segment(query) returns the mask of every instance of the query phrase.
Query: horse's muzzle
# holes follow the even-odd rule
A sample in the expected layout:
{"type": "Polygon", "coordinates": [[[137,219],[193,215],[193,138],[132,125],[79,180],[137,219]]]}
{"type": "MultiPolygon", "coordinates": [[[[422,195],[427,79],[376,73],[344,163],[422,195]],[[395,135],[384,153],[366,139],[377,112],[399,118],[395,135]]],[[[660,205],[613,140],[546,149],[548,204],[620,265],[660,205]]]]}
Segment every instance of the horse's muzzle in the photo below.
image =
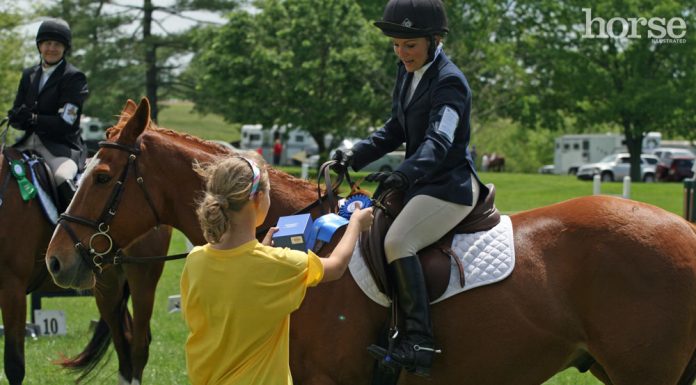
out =
{"type": "Polygon", "coordinates": [[[74,263],[71,265],[67,265],[58,257],[52,254],[47,261],[47,266],[48,270],[52,276],[55,283],[59,286],[64,288],[85,289],[93,287],[95,279],[91,271],[87,268],[83,268],[82,263],[74,263]]]}

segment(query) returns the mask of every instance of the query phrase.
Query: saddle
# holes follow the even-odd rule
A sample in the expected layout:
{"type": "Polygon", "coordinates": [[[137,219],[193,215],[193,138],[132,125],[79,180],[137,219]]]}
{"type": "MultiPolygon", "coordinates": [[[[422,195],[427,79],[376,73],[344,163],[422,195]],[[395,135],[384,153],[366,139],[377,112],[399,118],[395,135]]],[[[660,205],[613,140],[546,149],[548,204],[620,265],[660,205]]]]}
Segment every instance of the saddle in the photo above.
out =
{"type": "MultiPolygon", "coordinates": [[[[483,202],[479,202],[473,210],[465,219],[438,241],[417,253],[424,273],[429,299],[439,298],[445,291],[449,285],[451,264],[450,259],[454,260],[458,267],[461,287],[464,287],[464,269],[459,259],[450,248],[455,234],[472,233],[491,229],[500,222],[500,213],[494,204],[495,196],[495,188],[493,184],[486,185],[490,192],[483,202]]],[[[403,208],[403,193],[394,190],[386,193],[381,205],[375,208],[373,212],[374,219],[370,230],[362,233],[360,239],[360,251],[377,286],[381,292],[389,294],[391,285],[389,276],[387,272],[387,262],[384,250],[384,239],[389,228],[398,214],[403,208]]]]}

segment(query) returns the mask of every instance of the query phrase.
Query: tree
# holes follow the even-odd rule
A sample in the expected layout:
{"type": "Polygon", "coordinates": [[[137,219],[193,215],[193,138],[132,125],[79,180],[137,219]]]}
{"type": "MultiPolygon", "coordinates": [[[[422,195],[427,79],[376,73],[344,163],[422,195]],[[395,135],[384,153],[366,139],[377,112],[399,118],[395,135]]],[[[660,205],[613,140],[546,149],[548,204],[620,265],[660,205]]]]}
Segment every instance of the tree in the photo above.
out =
{"type": "Polygon", "coordinates": [[[0,69],[0,105],[2,117],[4,117],[6,112],[11,106],[14,100],[18,85],[25,62],[23,54],[24,50],[22,37],[17,28],[23,23],[23,18],[19,11],[10,4],[3,1],[0,5],[0,58],[1,62],[0,69]]]}
{"type": "Polygon", "coordinates": [[[87,75],[91,94],[85,108],[87,114],[113,121],[113,115],[128,98],[136,98],[144,94],[150,99],[152,118],[156,121],[159,109],[158,100],[161,94],[169,92],[180,85],[176,80],[185,63],[180,58],[190,53],[189,30],[168,31],[163,24],[165,19],[172,16],[199,24],[204,22],[188,15],[190,11],[209,10],[222,12],[236,7],[238,0],[187,0],[167,1],[143,0],[139,6],[131,2],[119,2],[103,0],[62,0],[45,10],[46,14],[64,18],[70,23],[73,30],[75,52],[72,59],[87,75]]]}
{"type": "Polygon", "coordinates": [[[508,110],[509,114],[529,127],[563,127],[566,117],[574,117],[580,129],[602,124],[614,124],[622,129],[632,159],[631,175],[634,180],[640,180],[640,157],[644,135],[650,131],[694,137],[696,122],[694,95],[691,91],[696,82],[696,6],[690,1],[657,2],[650,0],[602,1],[594,2],[590,9],[586,2],[577,0],[541,1],[522,0],[516,3],[511,13],[516,29],[510,37],[516,44],[515,57],[522,61],[532,80],[524,87],[524,96],[508,110]],[[650,18],[662,18],[655,21],[665,26],[670,19],[679,18],[685,23],[684,36],[666,43],[649,37],[657,31],[645,23],[650,18]],[[599,35],[600,21],[593,21],[599,17],[612,26],[606,38],[582,36],[599,35]],[[636,21],[636,31],[632,30],[630,18],[644,17],[645,22],[636,21]]]}
{"type": "Polygon", "coordinates": [[[349,130],[355,130],[356,134],[364,134],[367,127],[383,120],[389,112],[386,101],[391,92],[379,89],[382,83],[371,79],[383,79],[384,74],[378,53],[384,52],[385,38],[363,17],[356,0],[327,0],[319,2],[311,0],[264,0],[254,3],[259,12],[254,14],[241,10],[231,13],[225,27],[202,31],[198,41],[207,42],[193,60],[188,73],[196,78],[196,92],[191,95],[198,111],[218,113],[231,122],[262,123],[266,128],[275,125],[289,125],[307,130],[318,143],[321,152],[325,152],[324,135],[330,132],[344,137],[349,130]]]}

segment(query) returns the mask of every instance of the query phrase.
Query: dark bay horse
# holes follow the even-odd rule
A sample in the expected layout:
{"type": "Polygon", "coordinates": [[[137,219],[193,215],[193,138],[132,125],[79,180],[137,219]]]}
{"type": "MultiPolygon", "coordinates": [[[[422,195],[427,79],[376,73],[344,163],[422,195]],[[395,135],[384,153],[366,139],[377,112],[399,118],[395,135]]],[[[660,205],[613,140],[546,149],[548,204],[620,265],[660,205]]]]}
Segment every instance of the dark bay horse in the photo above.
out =
{"type": "MultiPolygon", "coordinates": [[[[62,290],[54,284],[46,268],[44,254],[54,228],[45,217],[39,205],[38,198],[25,202],[21,198],[17,184],[10,175],[8,182],[2,190],[2,203],[0,207],[0,307],[2,314],[4,329],[4,371],[9,383],[15,385],[21,384],[25,376],[24,341],[27,309],[26,294],[35,291],[58,291],[62,290]]],[[[95,288],[94,293],[101,316],[92,341],[109,338],[110,333],[116,341],[133,341],[130,336],[132,323],[128,323],[130,316],[124,304],[129,298],[125,295],[126,285],[126,276],[117,269],[110,269],[99,279],[99,283],[95,288]],[[111,334],[107,325],[119,326],[111,334]]],[[[167,251],[171,234],[171,228],[162,228],[161,230],[148,232],[140,242],[134,244],[126,253],[132,255],[161,255],[167,251]]],[[[98,346],[91,344],[74,360],[66,360],[67,366],[80,366],[94,355],[103,355],[109,344],[98,346]]],[[[121,373],[130,373],[131,359],[120,353],[121,347],[117,345],[116,350],[123,362],[120,362],[121,373]]],[[[0,154],[0,182],[8,179],[9,167],[4,155],[0,154]]],[[[152,274],[141,281],[149,283],[156,274],[152,274]]],[[[157,266],[150,266],[151,271],[157,270],[157,266]]],[[[160,274],[163,263],[159,268],[160,274]]]]}
{"type": "MultiPolygon", "coordinates": [[[[538,385],[568,366],[588,369],[605,384],[628,385],[691,385],[696,376],[696,227],[677,216],[650,205],[614,197],[594,196],[579,198],[513,215],[516,267],[510,278],[494,285],[478,288],[433,305],[432,316],[437,340],[444,353],[436,359],[430,380],[403,374],[398,384],[538,385]]],[[[192,161],[212,161],[223,152],[219,147],[195,138],[150,126],[148,101],[143,100],[129,121],[112,129],[110,140],[119,145],[104,147],[97,153],[98,163],[79,188],[69,214],[95,221],[129,160],[130,152],[138,149],[137,168],[153,201],[148,203],[134,176],[125,181],[120,205],[109,229],[114,242],[127,244],[155,224],[150,204],[164,222],[182,230],[196,245],[204,242],[194,211],[194,199],[203,182],[191,169],[192,161]]],[[[291,317],[291,368],[296,385],[369,385],[374,363],[365,351],[386,325],[388,311],[366,298],[349,273],[342,278],[308,291],[304,304],[291,317]]],[[[84,263],[66,231],[62,227],[54,233],[45,258],[56,283],[84,288],[91,286],[95,280],[90,267],[84,263]]],[[[315,199],[315,186],[271,169],[271,221],[303,207],[315,199]]],[[[88,239],[95,230],[70,223],[79,239],[88,239]]]]}

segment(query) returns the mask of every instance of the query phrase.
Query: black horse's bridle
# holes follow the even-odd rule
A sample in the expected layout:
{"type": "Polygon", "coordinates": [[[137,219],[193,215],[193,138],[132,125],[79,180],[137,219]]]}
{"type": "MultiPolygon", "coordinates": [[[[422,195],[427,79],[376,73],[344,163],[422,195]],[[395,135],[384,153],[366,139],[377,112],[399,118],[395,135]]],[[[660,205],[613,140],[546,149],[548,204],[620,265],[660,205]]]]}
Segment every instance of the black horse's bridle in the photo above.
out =
{"type": "MultiPolygon", "coordinates": [[[[116,265],[128,262],[137,262],[138,258],[131,258],[121,255],[122,251],[114,242],[112,237],[109,233],[109,225],[115,216],[124,191],[131,167],[137,183],[140,187],[159,227],[161,222],[150,195],[145,187],[143,177],[139,174],[137,161],[140,154],[140,141],[136,141],[135,147],[115,142],[101,141],[98,147],[115,149],[129,153],[128,161],[113,189],[105,207],[98,220],[94,221],[84,218],[73,216],[66,213],[61,214],[58,223],[71,237],[80,256],[87,266],[90,266],[93,272],[99,274],[103,271],[103,264],[112,264],[116,265]],[[70,222],[87,226],[97,230],[89,239],[89,248],[85,246],[72,228],[65,222],[70,222]],[[103,251],[97,251],[94,246],[94,242],[101,237],[105,238],[108,245],[103,251]],[[116,250],[115,255],[110,256],[112,250],[116,250]]],[[[175,256],[159,257],[161,259],[174,259],[180,255],[175,256]]]]}

